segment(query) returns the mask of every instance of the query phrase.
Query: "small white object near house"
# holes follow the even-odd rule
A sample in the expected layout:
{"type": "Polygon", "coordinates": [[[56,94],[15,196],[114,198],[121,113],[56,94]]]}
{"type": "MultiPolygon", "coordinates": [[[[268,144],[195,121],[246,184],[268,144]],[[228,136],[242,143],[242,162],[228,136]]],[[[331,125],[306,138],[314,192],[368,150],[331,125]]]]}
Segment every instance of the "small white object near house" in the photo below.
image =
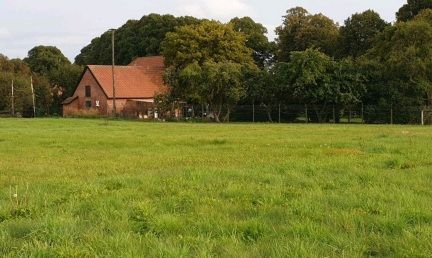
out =
{"type": "Polygon", "coordinates": [[[100,101],[98,99],[96,102],[96,107],[100,107],[100,101]]]}

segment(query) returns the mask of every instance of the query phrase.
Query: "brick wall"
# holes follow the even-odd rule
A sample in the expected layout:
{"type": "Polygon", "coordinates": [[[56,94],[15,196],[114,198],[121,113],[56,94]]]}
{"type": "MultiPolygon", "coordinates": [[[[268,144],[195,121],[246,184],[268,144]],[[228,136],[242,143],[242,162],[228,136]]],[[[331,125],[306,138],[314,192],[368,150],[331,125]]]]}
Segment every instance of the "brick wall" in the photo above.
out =
{"type": "Polygon", "coordinates": [[[94,114],[107,115],[107,98],[103,91],[100,87],[95,78],[94,78],[88,69],[83,76],[73,96],[74,97],[78,96],[78,99],[67,105],[64,105],[63,110],[63,116],[72,116],[78,114],[85,113],[85,111],[90,111],[88,112],[94,114]],[[90,86],[91,90],[91,98],[86,97],[86,86],[90,86]],[[91,100],[91,111],[86,106],[86,102],[91,100]],[[99,102],[99,106],[96,106],[97,102],[99,102]]]}

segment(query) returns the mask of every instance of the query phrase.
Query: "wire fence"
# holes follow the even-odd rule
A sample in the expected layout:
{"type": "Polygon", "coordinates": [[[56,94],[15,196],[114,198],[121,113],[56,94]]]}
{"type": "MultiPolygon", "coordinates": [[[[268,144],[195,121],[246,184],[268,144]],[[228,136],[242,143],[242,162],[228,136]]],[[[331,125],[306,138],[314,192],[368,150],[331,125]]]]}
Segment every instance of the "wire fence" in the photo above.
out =
{"type": "MultiPolygon", "coordinates": [[[[362,104],[349,106],[327,105],[299,105],[295,104],[287,105],[265,105],[237,105],[229,108],[223,107],[220,117],[221,122],[268,123],[335,123],[358,124],[405,124],[432,125],[432,106],[409,106],[377,105],[366,105],[362,104]]],[[[168,112],[172,115],[163,114],[155,106],[149,113],[158,115],[149,116],[149,119],[155,119],[169,121],[175,120],[178,121],[203,121],[210,122],[215,120],[215,115],[208,105],[192,105],[184,104],[179,108],[181,112],[168,112]]],[[[26,109],[16,110],[12,115],[12,110],[7,108],[0,111],[0,117],[33,117],[33,109],[29,107],[26,109]]],[[[49,116],[43,109],[36,107],[36,117],[45,117],[49,116]]],[[[134,118],[130,116],[126,118],[134,118]]]]}
{"type": "MultiPolygon", "coordinates": [[[[413,107],[386,105],[366,105],[362,104],[349,106],[327,105],[282,105],[238,105],[222,111],[221,120],[225,122],[246,122],[289,123],[338,123],[361,124],[415,124],[432,125],[432,107],[413,107]]],[[[185,105],[183,108],[183,115],[182,119],[188,120],[193,119],[210,121],[214,119],[213,113],[208,106],[194,105],[185,105]]]]}

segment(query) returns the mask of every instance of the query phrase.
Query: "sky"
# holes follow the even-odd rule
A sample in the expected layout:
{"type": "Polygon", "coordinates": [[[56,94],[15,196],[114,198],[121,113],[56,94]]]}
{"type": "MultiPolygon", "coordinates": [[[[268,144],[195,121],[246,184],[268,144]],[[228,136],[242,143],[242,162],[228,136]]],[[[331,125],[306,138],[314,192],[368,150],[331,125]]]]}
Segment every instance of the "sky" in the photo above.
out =
{"type": "Polygon", "coordinates": [[[0,0],[0,52],[10,58],[24,58],[30,49],[38,45],[50,45],[57,46],[72,61],[84,46],[89,44],[91,40],[111,28],[118,28],[130,19],[139,19],[144,15],[151,13],[172,14],[178,16],[189,15],[201,18],[209,18],[226,22],[235,17],[250,16],[256,21],[266,26],[269,31],[268,37],[273,40],[275,36],[274,29],[282,23],[282,17],[287,9],[298,6],[304,7],[311,13],[322,13],[340,24],[347,18],[354,13],[372,9],[378,12],[382,18],[390,22],[394,21],[396,12],[407,0],[130,0],[0,0]]]}

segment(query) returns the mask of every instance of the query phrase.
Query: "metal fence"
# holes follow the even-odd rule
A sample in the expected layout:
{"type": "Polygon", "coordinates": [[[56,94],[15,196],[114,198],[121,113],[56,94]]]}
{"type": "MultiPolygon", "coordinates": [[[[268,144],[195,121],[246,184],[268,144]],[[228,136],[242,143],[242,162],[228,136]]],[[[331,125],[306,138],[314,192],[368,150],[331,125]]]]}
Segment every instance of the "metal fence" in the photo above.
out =
{"type": "MultiPolygon", "coordinates": [[[[416,107],[376,105],[362,105],[362,104],[350,106],[324,105],[296,105],[298,104],[286,105],[283,104],[279,105],[236,105],[229,108],[224,107],[220,118],[222,122],[268,123],[336,123],[359,124],[405,124],[432,125],[432,107],[416,107]]],[[[160,113],[157,117],[160,120],[193,121],[213,121],[214,117],[213,113],[209,106],[203,105],[193,105],[185,104],[180,107],[181,111],[181,115],[176,117],[168,116],[160,113]]],[[[33,117],[33,110],[27,110],[22,113],[19,112],[15,113],[15,117],[33,117]]],[[[5,109],[0,111],[0,117],[12,117],[12,110],[5,109]]],[[[38,117],[47,116],[35,109],[38,117]]],[[[158,112],[156,107],[153,112],[158,112]]],[[[173,114],[178,112],[169,112],[173,114]]]]}
{"type": "MultiPolygon", "coordinates": [[[[415,124],[432,125],[432,107],[410,107],[378,105],[364,105],[362,104],[350,106],[324,105],[238,105],[230,108],[228,113],[226,107],[222,113],[221,119],[225,122],[258,122],[281,123],[339,123],[362,124],[415,124]]],[[[185,105],[183,108],[184,119],[189,120],[193,119],[209,121],[213,119],[212,112],[208,106],[194,105],[185,105]]]]}

